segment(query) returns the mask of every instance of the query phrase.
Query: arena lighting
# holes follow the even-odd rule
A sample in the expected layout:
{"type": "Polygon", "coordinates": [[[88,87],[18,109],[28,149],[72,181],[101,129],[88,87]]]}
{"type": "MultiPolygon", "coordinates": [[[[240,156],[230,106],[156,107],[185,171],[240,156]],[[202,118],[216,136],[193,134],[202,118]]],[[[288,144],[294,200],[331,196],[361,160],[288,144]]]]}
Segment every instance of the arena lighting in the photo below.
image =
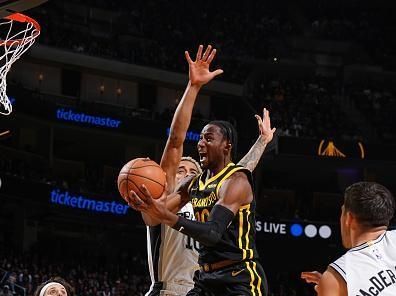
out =
{"type": "Polygon", "coordinates": [[[0,132],[0,140],[1,138],[1,137],[5,136],[11,133],[11,131],[9,130],[4,131],[0,132]]]}

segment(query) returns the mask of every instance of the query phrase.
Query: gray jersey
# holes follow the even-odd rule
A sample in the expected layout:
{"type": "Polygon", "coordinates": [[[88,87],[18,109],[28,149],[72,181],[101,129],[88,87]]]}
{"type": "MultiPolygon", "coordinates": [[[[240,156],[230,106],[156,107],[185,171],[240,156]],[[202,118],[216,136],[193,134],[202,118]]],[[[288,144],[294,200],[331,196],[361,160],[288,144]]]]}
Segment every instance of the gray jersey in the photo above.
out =
{"type": "Polygon", "coordinates": [[[351,249],[339,259],[329,265],[340,274],[346,282],[349,296],[396,296],[396,230],[393,231],[387,231],[378,238],[351,249]]]}
{"type": "MultiPolygon", "coordinates": [[[[193,288],[194,283],[193,278],[195,270],[199,269],[198,262],[198,243],[191,238],[163,224],[153,227],[147,227],[147,244],[149,269],[152,283],[157,282],[164,282],[164,289],[176,292],[180,295],[185,295],[187,291],[193,288]]],[[[191,220],[195,220],[192,205],[188,202],[177,214],[191,220]]]]}

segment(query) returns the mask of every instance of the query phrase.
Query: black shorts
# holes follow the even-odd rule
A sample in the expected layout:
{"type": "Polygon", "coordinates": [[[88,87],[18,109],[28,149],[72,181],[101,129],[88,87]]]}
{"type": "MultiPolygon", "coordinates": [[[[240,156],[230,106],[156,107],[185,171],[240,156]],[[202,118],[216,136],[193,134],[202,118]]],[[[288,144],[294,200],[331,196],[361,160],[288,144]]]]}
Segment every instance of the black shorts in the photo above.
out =
{"type": "Polygon", "coordinates": [[[163,284],[162,282],[155,282],[152,288],[152,289],[149,294],[146,295],[148,296],[160,296],[160,291],[162,290],[163,284]]]}
{"type": "Polygon", "coordinates": [[[227,296],[231,295],[238,296],[252,295],[259,296],[268,296],[268,284],[262,267],[260,263],[254,260],[250,260],[232,265],[215,271],[209,272],[200,271],[195,283],[194,287],[186,296],[227,296]]]}

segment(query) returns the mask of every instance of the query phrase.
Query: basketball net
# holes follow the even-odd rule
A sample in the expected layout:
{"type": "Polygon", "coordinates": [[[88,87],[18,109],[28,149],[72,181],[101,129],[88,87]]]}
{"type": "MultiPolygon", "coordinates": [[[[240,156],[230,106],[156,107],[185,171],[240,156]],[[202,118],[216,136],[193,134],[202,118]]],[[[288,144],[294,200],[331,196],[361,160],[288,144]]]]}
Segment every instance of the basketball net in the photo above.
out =
{"type": "Polygon", "coordinates": [[[40,33],[40,25],[33,19],[20,13],[15,13],[0,20],[0,105],[0,114],[9,115],[12,111],[12,105],[6,94],[6,88],[7,86],[6,77],[13,63],[20,58],[20,56],[26,52],[32,45],[40,33]]]}

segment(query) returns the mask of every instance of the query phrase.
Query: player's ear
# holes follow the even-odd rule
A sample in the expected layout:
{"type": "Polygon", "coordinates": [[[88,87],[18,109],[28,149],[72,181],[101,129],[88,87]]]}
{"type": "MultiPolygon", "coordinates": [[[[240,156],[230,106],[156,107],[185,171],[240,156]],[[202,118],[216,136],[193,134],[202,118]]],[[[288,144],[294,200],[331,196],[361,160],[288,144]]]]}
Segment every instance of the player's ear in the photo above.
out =
{"type": "Polygon", "coordinates": [[[346,214],[345,220],[345,224],[348,228],[349,227],[351,226],[354,221],[355,223],[356,218],[351,212],[347,211],[346,214]]]}
{"type": "Polygon", "coordinates": [[[227,155],[229,152],[230,154],[230,152],[232,148],[232,144],[231,143],[227,143],[224,150],[224,154],[227,155]]]}

